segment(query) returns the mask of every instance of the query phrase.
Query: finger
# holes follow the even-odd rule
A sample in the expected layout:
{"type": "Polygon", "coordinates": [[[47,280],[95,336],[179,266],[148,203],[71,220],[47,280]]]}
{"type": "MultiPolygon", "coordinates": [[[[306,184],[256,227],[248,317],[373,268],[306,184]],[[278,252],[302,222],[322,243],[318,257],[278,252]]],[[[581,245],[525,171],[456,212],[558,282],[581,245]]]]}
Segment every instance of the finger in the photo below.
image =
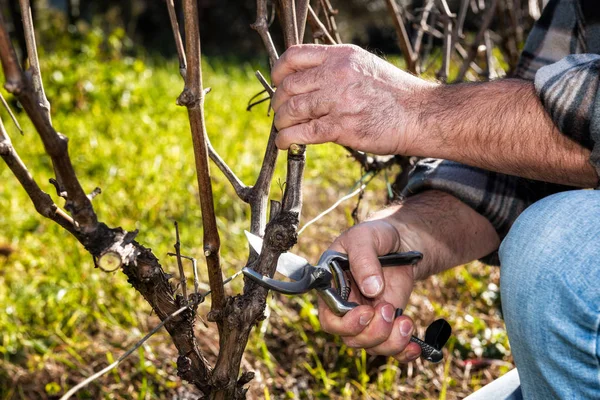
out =
{"type": "Polygon", "coordinates": [[[379,345],[385,342],[389,337],[392,332],[394,318],[395,308],[391,303],[383,302],[374,306],[374,316],[367,326],[359,334],[349,337],[343,337],[344,342],[350,347],[361,348],[371,348],[379,345]]]}
{"type": "Polygon", "coordinates": [[[414,325],[411,319],[405,316],[401,316],[394,320],[392,329],[390,334],[386,341],[376,346],[366,349],[369,354],[377,355],[392,356],[397,355],[403,352],[410,342],[410,338],[414,330],[414,325]]]}
{"type": "Polygon", "coordinates": [[[402,363],[407,363],[416,360],[421,354],[421,349],[419,345],[415,343],[410,342],[404,350],[398,354],[393,357],[402,363]]]}
{"type": "Polygon", "coordinates": [[[286,50],[273,66],[271,73],[272,82],[275,86],[279,86],[285,77],[295,72],[312,68],[321,64],[325,61],[329,46],[310,44],[292,46],[286,50]]]}
{"type": "Polygon", "coordinates": [[[384,288],[384,282],[381,264],[378,259],[378,255],[384,255],[393,252],[398,251],[400,247],[400,238],[398,232],[392,225],[385,221],[381,220],[364,222],[356,226],[347,231],[336,240],[332,246],[332,249],[347,252],[349,261],[351,273],[360,290],[366,297],[374,298],[381,294],[384,288]]]}
{"type": "Polygon", "coordinates": [[[321,83],[323,71],[319,68],[313,68],[305,71],[296,72],[285,77],[282,82],[277,88],[272,100],[272,107],[275,112],[277,112],[280,106],[286,102],[291,97],[295,95],[312,92],[319,89],[322,85],[321,83]]]}
{"type": "Polygon", "coordinates": [[[375,311],[370,305],[359,306],[352,310],[342,317],[339,317],[334,314],[320,298],[318,302],[319,313],[319,317],[322,329],[326,332],[333,334],[344,336],[355,336],[361,333],[369,324],[374,317],[375,311]]]}
{"type": "Polygon", "coordinates": [[[279,131],[297,124],[308,122],[311,120],[320,118],[328,114],[331,108],[331,102],[325,97],[323,91],[316,91],[290,97],[276,112],[274,120],[275,126],[279,131]]]}
{"type": "Polygon", "coordinates": [[[276,144],[278,148],[283,150],[288,149],[292,143],[301,144],[317,144],[329,142],[335,142],[338,137],[337,126],[328,115],[318,119],[312,119],[307,122],[285,128],[279,131],[276,138],[276,144]]]}

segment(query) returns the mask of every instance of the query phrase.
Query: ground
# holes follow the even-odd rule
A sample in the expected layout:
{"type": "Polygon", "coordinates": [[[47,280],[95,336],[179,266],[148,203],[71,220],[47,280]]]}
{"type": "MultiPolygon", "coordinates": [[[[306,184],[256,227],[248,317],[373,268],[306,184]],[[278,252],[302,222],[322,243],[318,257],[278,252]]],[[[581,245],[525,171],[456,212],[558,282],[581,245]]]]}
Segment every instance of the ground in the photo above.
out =
{"type": "MultiPolygon", "coordinates": [[[[56,128],[69,137],[70,155],[85,190],[100,186],[103,192],[93,201],[101,221],[130,230],[139,229],[138,241],[152,248],[167,272],[176,273],[175,261],[166,256],[174,244],[173,220],[180,222],[183,253],[198,258],[203,282],[207,282],[201,250],[201,223],[188,122],[185,110],[174,103],[183,86],[176,63],[147,56],[119,57],[95,44],[91,38],[75,53],[42,53],[42,68],[56,128]]],[[[6,165],[0,166],[0,399],[55,399],[75,384],[114,360],[159,322],[141,296],[129,286],[123,273],[106,273],[94,268],[91,257],[64,231],[35,213],[32,205],[6,165]]],[[[447,318],[454,330],[443,364],[434,365],[419,360],[406,366],[347,347],[320,329],[313,295],[290,297],[276,295],[269,297],[268,318],[254,331],[243,364],[244,370],[254,370],[257,376],[250,384],[249,398],[416,399],[459,399],[512,368],[510,352],[499,306],[498,268],[472,263],[419,283],[405,313],[414,318],[422,336],[425,326],[436,318],[447,318]]],[[[264,65],[211,59],[204,63],[205,86],[213,88],[206,101],[207,127],[213,144],[245,183],[251,183],[257,172],[270,125],[266,103],[246,112],[247,101],[262,88],[253,75],[257,67],[267,74],[264,65]]],[[[79,398],[132,399],[196,398],[197,392],[177,378],[175,368],[176,352],[165,332],[158,333],[123,364],[79,393],[79,398]]],[[[310,220],[350,190],[362,175],[359,167],[338,146],[324,145],[309,148],[305,184],[305,204],[302,221],[310,220]]],[[[229,276],[242,268],[247,252],[243,231],[248,225],[248,208],[237,198],[220,172],[213,168],[215,196],[225,273],[229,276]]],[[[341,231],[351,225],[356,197],[304,231],[294,251],[313,261],[341,231]]],[[[1,115],[16,148],[43,189],[54,195],[48,179],[53,177],[50,162],[25,114],[16,107],[18,118],[25,130],[24,136],[19,135],[4,111],[1,115]]],[[[386,203],[386,185],[396,171],[390,171],[373,179],[360,206],[360,217],[386,203]]],[[[215,325],[197,321],[197,338],[208,359],[215,358],[218,343],[215,325]]],[[[284,173],[283,155],[272,188],[272,198],[280,198],[284,173]]],[[[237,293],[243,284],[239,277],[228,286],[229,293],[237,293]]],[[[199,315],[207,314],[209,304],[202,304],[199,315]]]]}

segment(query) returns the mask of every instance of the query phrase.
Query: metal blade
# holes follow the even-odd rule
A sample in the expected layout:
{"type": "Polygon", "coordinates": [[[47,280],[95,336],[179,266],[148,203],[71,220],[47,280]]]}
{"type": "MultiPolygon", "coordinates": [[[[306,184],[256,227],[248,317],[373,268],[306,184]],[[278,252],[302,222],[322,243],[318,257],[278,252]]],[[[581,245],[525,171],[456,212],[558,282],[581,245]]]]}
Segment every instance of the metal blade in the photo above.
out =
{"type": "MultiPolygon", "coordinates": [[[[277,265],[277,272],[293,280],[298,280],[302,278],[304,274],[304,268],[309,264],[307,260],[299,256],[289,252],[285,252],[279,257],[277,265]]],[[[263,242],[262,238],[247,231],[244,231],[250,245],[259,255],[261,253],[263,242]]]]}

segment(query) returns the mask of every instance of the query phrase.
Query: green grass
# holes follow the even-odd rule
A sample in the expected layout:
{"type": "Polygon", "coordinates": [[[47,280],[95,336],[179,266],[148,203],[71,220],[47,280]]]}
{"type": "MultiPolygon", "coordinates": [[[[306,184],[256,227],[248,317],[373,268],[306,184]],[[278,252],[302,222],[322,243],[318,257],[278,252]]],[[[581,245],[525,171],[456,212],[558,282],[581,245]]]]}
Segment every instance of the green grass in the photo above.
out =
{"type": "MultiPolygon", "coordinates": [[[[57,52],[42,55],[42,69],[55,127],[69,137],[70,156],[84,189],[103,188],[93,203],[101,221],[128,230],[139,229],[138,241],[153,249],[167,272],[176,273],[175,261],[166,256],[174,244],[173,220],[180,224],[183,253],[198,258],[203,282],[207,282],[202,253],[202,232],[187,112],[174,104],[183,86],[175,61],[107,57],[91,45],[77,55],[57,52]]],[[[94,268],[90,255],[67,233],[38,214],[7,166],[0,164],[0,245],[10,245],[15,253],[0,260],[0,399],[53,398],[117,358],[158,322],[143,299],[130,286],[122,273],[106,273],[94,268]]],[[[475,266],[452,271],[419,285],[408,311],[423,327],[435,317],[447,317],[456,331],[447,365],[430,366],[419,361],[408,367],[346,347],[338,339],[321,331],[311,295],[296,297],[275,296],[270,299],[270,317],[253,334],[243,367],[259,371],[251,386],[251,398],[458,398],[498,375],[507,364],[494,364],[482,372],[466,374],[460,360],[476,355],[509,361],[507,338],[498,319],[497,287],[487,285],[488,274],[497,281],[497,270],[475,266]]],[[[265,65],[235,64],[213,59],[203,64],[205,86],[213,88],[206,100],[206,123],[213,145],[243,181],[250,185],[256,177],[270,126],[266,103],[246,112],[247,101],[262,88],[253,75],[257,67],[266,72],[265,65]]],[[[161,332],[123,365],[79,393],[79,398],[134,399],[166,398],[192,390],[175,376],[175,353],[167,335],[161,332]]],[[[310,147],[305,176],[305,206],[302,220],[306,222],[350,190],[362,172],[336,145],[310,147]]],[[[222,242],[222,257],[226,276],[243,267],[248,249],[242,231],[248,227],[249,208],[239,200],[220,172],[213,168],[214,196],[222,242]]],[[[48,179],[53,177],[50,161],[24,112],[16,113],[26,133],[20,137],[4,111],[1,115],[15,147],[42,188],[56,198],[48,179]]],[[[351,224],[352,199],[306,231],[300,239],[297,252],[314,259],[339,232],[351,224]]],[[[363,213],[382,204],[386,196],[384,176],[376,178],[361,205],[363,213]]],[[[213,360],[217,339],[216,326],[198,323],[198,341],[209,359],[213,360]]],[[[286,178],[282,153],[272,188],[272,198],[281,198],[281,183],[286,178]]],[[[241,279],[227,287],[231,294],[241,290],[241,279]]],[[[201,315],[207,312],[207,305],[201,305],[201,315]]]]}

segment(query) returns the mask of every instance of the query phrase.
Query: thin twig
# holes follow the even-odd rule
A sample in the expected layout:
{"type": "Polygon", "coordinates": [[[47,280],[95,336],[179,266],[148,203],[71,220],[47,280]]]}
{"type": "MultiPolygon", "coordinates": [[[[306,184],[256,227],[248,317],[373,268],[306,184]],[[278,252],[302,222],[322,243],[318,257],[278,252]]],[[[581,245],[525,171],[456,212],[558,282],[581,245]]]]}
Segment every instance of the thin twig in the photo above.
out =
{"type": "MultiPolygon", "coordinates": [[[[179,256],[192,262],[193,273],[194,277],[194,284],[195,294],[199,296],[199,287],[200,283],[198,278],[197,261],[195,258],[188,256],[180,254],[179,256]]],[[[177,257],[177,254],[168,252],[167,255],[177,257]]]]}
{"type": "Polygon", "coordinates": [[[247,203],[250,201],[250,194],[251,188],[247,186],[242,182],[228,165],[217,152],[213,147],[207,135],[206,139],[206,143],[209,157],[213,162],[225,176],[228,180],[234,189],[238,197],[243,201],[247,203]]]}
{"type": "Polygon", "coordinates": [[[51,121],[50,110],[50,104],[46,96],[44,91],[40,68],[36,44],[34,28],[30,3],[30,0],[20,0],[20,5],[27,50],[28,57],[32,79],[33,89],[36,94],[39,103],[46,113],[46,117],[51,121]]]}
{"type": "Polygon", "coordinates": [[[401,50],[406,65],[406,69],[411,73],[418,74],[417,56],[416,56],[403,20],[402,12],[395,0],[386,0],[387,5],[395,26],[397,34],[398,44],[401,50]]]}
{"type": "MultiPolygon", "coordinates": [[[[244,272],[240,270],[233,275],[223,281],[224,285],[227,284],[239,276],[244,272]]],[[[212,291],[210,290],[203,295],[205,297],[211,294],[212,291]]]]}
{"type": "Polygon", "coordinates": [[[324,25],[319,19],[313,9],[309,5],[308,12],[308,20],[313,27],[313,34],[320,33],[325,37],[330,44],[338,44],[335,39],[331,36],[324,25]]]}
{"type": "Polygon", "coordinates": [[[157,332],[168,322],[173,318],[189,308],[187,305],[180,308],[164,319],[152,330],[114,362],[103,369],[92,375],[72,388],[59,399],[62,400],[67,400],[78,391],[116,367],[130,355],[146,342],[147,340],[157,332]]]}
{"type": "MultiPolygon", "coordinates": [[[[247,111],[251,111],[254,107],[263,103],[271,100],[271,97],[266,97],[259,100],[257,100],[253,102],[249,102],[249,103],[246,109],[247,111]]],[[[270,115],[268,111],[267,116],[269,116],[270,115]]],[[[265,91],[261,92],[264,93],[265,91]]]]}
{"type": "Polygon", "coordinates": [[[177,262],[180,276],[180,281],[182,292],[183,297],[186,304],[188,300],[187,289],[187,281],[183,267],[181,256],[180,248],[181,246],[180,241],[179,230],[177,221],[174,221],[175,230],[176,236],[176,241],[174,246],[176,253],[177,262]]]}
{"type": "Polygon", "coordinates": [[[337,14],[337,10],[333,9],[330,0],[321,0],[321,4],[323,8],[325,14],[329,32],[335,39],[336,43],[343,43],[339,33],[335,19],[335,15],[337,14]]]}
{"type": "Polygon", "coordinates": [[[76,229],[75,223],[72,218],[55,204],[50,196],[41,189],[13,147],[9,137],[1,120],[0,121],[0,155],[11,170],[32,201],[36,209],[41,215],[54,221],[71,233],[76,234],[76,229]]]}
{"type": "Polygon", "coordinates": [[[168,10],[171,25],[173,32],[176,47],[179,61],[180,74],[184,80],[186,77],[187,63],[182,39],[175,8],[174,4],[174,0],[167,0],[166,2],[168,10]]]}
{"type": "Polygon", "coordinates": [[[462,65],[456,78],[456,81],[459,82],[463,80],[467,72],[472,61],[475,59],[479,45],[481,44],[485,37],[485,33],[488,29],[493,19],[496,9],[498,1],[496,0],[492,0],[484,14],[480,28],[472,44],[467,57],[464,61],[462,65]]]}
{"type": "Polygon", "coordinates": [[[0,99],[11,118],[13,122],[21,134],[22,135],[24,134],[23,130],[20,125],[18,121],[12,111],[12,110],[2,94],[0,92],[0,99]]]}
{"type": "Polygon", "coordinates": [[[310,0],[296,0],[296,17],[297,21],[296,21],[298,32],[299,43],[302,43],[305,31],[307,16],[308,9],[310,6],[310,0]]]}
{"type": "Polygon", "coordinates": [[[319,220],[339,206],[343,202],[353,197],[361,192],[367,186],[364,184],[359,187],[359,188],[337,200],[333,205],[308,222],[297,232],[299,236],[306,228],[319,220]]]}
{"type": "Polygon", "coordinates": [[[421,17],[419,24],[417,28],[417,34],[414,43],[413,49],[415,54],[420,54],[421,50],[423,36],[428,27],[427,22],[431,13],[435,0],[427,0],[422,12],[421,17]]]}
{"type": "Polygon", "coordinates": [[[260,71],[256,70],[255,75],[259,81],[271,98],[274,94],[275,92],[274,90],[266,80],[260,71]]]}
{"type": "Polygon", "coordinates": [[[467,14],[470,0],[461,0],[461,2],[458,15],[457,24],[455,28],[457,35],[456,33],[457,38],[461,38],[464,36],[463,29],[467,14]]]}
{"type": "Polygon", "coordinates": [[[257,32],[261,38],[269,56],[270,65],[272,66],[279,57],[276,49],[268,29],[269,26],[268,21],[267,0],[257,0],[257,15],[256,20],[252,25],[251,23],[251,28],[257,32]]]}
{"type": "Polygon", "coordinates": [[[450,60],[454,46],[453,39],[452,21],[455,16],[450,11],[446,0],[438,0],[440,4],[440,8],[442,11],[442,19],[444,27],[443,49],[442,64],[437,74],[437,78],[442,82],[446,82],[449,74],[450,60]]]}

